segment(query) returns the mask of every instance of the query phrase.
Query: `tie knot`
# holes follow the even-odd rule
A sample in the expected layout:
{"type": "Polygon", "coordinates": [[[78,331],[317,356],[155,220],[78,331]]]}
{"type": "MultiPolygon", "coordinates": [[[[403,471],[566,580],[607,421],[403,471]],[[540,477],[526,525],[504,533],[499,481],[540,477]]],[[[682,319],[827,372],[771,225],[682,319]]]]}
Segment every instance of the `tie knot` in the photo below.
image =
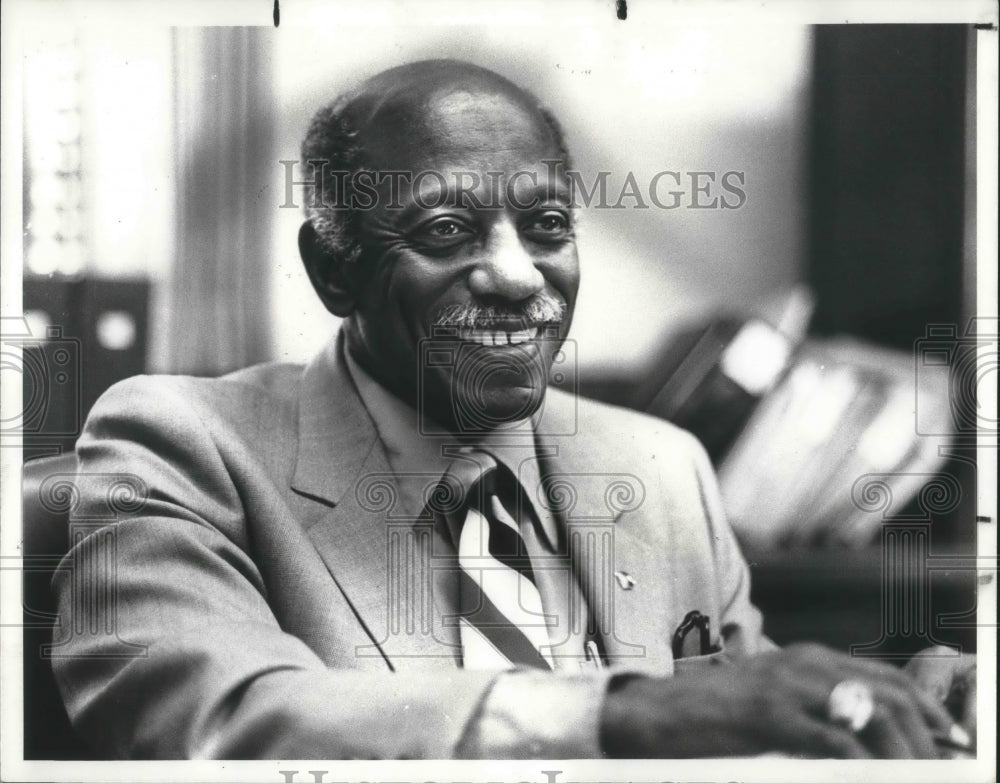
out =
{"type": "Polygon", "coordinates": [[[498,464],[496,459],[485,451],[468,448],[455,455],[439,482],[434,487],[427,499],[427,506],[433,513],[448,516],[459,513],[471,506],[482,510],[490,494],[496,493],[496,483],[498,464]]]}

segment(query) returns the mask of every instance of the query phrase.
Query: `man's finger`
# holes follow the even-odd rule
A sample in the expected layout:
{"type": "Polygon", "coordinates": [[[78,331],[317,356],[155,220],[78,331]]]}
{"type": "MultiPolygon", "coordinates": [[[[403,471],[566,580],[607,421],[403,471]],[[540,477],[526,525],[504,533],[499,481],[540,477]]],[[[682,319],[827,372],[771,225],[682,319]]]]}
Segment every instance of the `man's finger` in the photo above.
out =
{"type": "MultiPolygon", "coordinates": [[[[876,712],[862,736],[872,753],[881,757],[898,758],[938,758],[933,736],[936,732],[948,737],[955,723],[945,708],[919,689],[914,682],[893,667],[887,671],[869,662],[853,665],[845,658],[836,661],[839,673],[846,680],[857,680],[866,684],[871,690],[876,712]]],[[[824,675],[798,681],[798,688],[804,702],[812,706],[813,715],[819,719],[827,719],[830,695],[836,684],[828,683],[831,672],[827,670],[824,675]]]]}
{"type": "Polygon", "coordinates": [[[857,736],[848,730],[830,723],[817,720],[803,714],[797,719],[797,731],[794,738],[798,745],[792,752],[819,758],[868,759],[874,756],[857,736]]]}
{"type": "Polygon", "coordinates": [[[907,735],[897,723],[893,709],[883,703],[877,703],[872,717],[869,723],[858,735],[876,757],[891,759],[911,759],[917,757],[917,752],[907,735]]]}
{"type": "Polygon", "coordinates": [[[877,681],[890,683],[898,687],[913,687],[914,679],[905,671],[891,664],[880,661],[846,656],[844,666],[860,678],[868,680],[873,679],[877,681]]]}
{"type": "Polygon", "coordinates": [[[953,728],[956,724],[954,719],[948,712],[944,705],[918,686],[914,686],[912,690],[915,701],[919,707],[925,721],[932,731],[948,737],[951,733],[953,728]]]}
{"type": "Polygon", "coordinates": [[[889,664],[850,658],[845,667],[853,671],[857,678],[870,683],[877,688],[881,686],[892,687],[909,694],[913,701],[917,704],[924,719],[932,731],[948,734],[955,721],[949,714],[946,708],[921,688],[909,674],[889,664]]]}
{"type": "Polygon", "coordinates": [[[875,697],[885,705],[891,719],[906,738],[914,757],[928,759],[938,758],[938,754],[931,731],[924,717],[919,703],[906,692],[883,688],[875,697]]]}

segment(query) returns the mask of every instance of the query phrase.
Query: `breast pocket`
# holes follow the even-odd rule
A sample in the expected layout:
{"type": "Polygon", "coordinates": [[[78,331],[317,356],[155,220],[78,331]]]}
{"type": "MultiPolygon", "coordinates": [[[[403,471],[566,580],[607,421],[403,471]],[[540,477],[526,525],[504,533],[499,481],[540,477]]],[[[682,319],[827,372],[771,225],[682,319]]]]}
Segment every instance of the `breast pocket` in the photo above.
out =
{"type": "Polygon", "coordinates": [[[732,662],[720,641],[714,645],[711,651],[705,654],[689,656],[680,658],[674,660],[674,669],[675,675],[679,675],[689,671],[695,671],[704,669],[706,667],[722,665],[727,665],[732,662]]]}

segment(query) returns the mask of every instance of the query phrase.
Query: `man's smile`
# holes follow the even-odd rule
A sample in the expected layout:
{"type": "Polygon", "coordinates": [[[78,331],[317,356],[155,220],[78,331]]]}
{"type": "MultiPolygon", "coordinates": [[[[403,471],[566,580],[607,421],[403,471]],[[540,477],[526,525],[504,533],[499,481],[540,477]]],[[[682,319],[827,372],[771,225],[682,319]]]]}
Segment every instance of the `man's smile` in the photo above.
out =
{"type": "Polygon", "coordinates": [[[512,331],[500,329],[496,330],[461,328],[458,333],[460,339],[486,346],[510,346],[520,345],[535,340],[542,331],[538,326],[512,331]]]}

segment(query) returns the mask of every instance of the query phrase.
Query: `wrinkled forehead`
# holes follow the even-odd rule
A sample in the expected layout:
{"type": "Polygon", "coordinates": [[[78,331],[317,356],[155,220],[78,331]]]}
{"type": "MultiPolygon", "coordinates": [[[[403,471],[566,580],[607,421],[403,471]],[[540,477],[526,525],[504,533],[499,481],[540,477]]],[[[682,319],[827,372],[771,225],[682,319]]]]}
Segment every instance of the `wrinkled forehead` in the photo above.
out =
{"type": "Polygon", "coordinates": [[[359,138],[367,165],[380,170],[415,171],[432,169],[449,171],[458,168],[482,171],[511,171],[561,157],[559,143],[554,131],[530,96],[514,89],[504,89],[499,85],[457,83],[440,85],[430,89],[398,91],[385,97],[369,115],[365,124],[359,128],[359,138]]]}

